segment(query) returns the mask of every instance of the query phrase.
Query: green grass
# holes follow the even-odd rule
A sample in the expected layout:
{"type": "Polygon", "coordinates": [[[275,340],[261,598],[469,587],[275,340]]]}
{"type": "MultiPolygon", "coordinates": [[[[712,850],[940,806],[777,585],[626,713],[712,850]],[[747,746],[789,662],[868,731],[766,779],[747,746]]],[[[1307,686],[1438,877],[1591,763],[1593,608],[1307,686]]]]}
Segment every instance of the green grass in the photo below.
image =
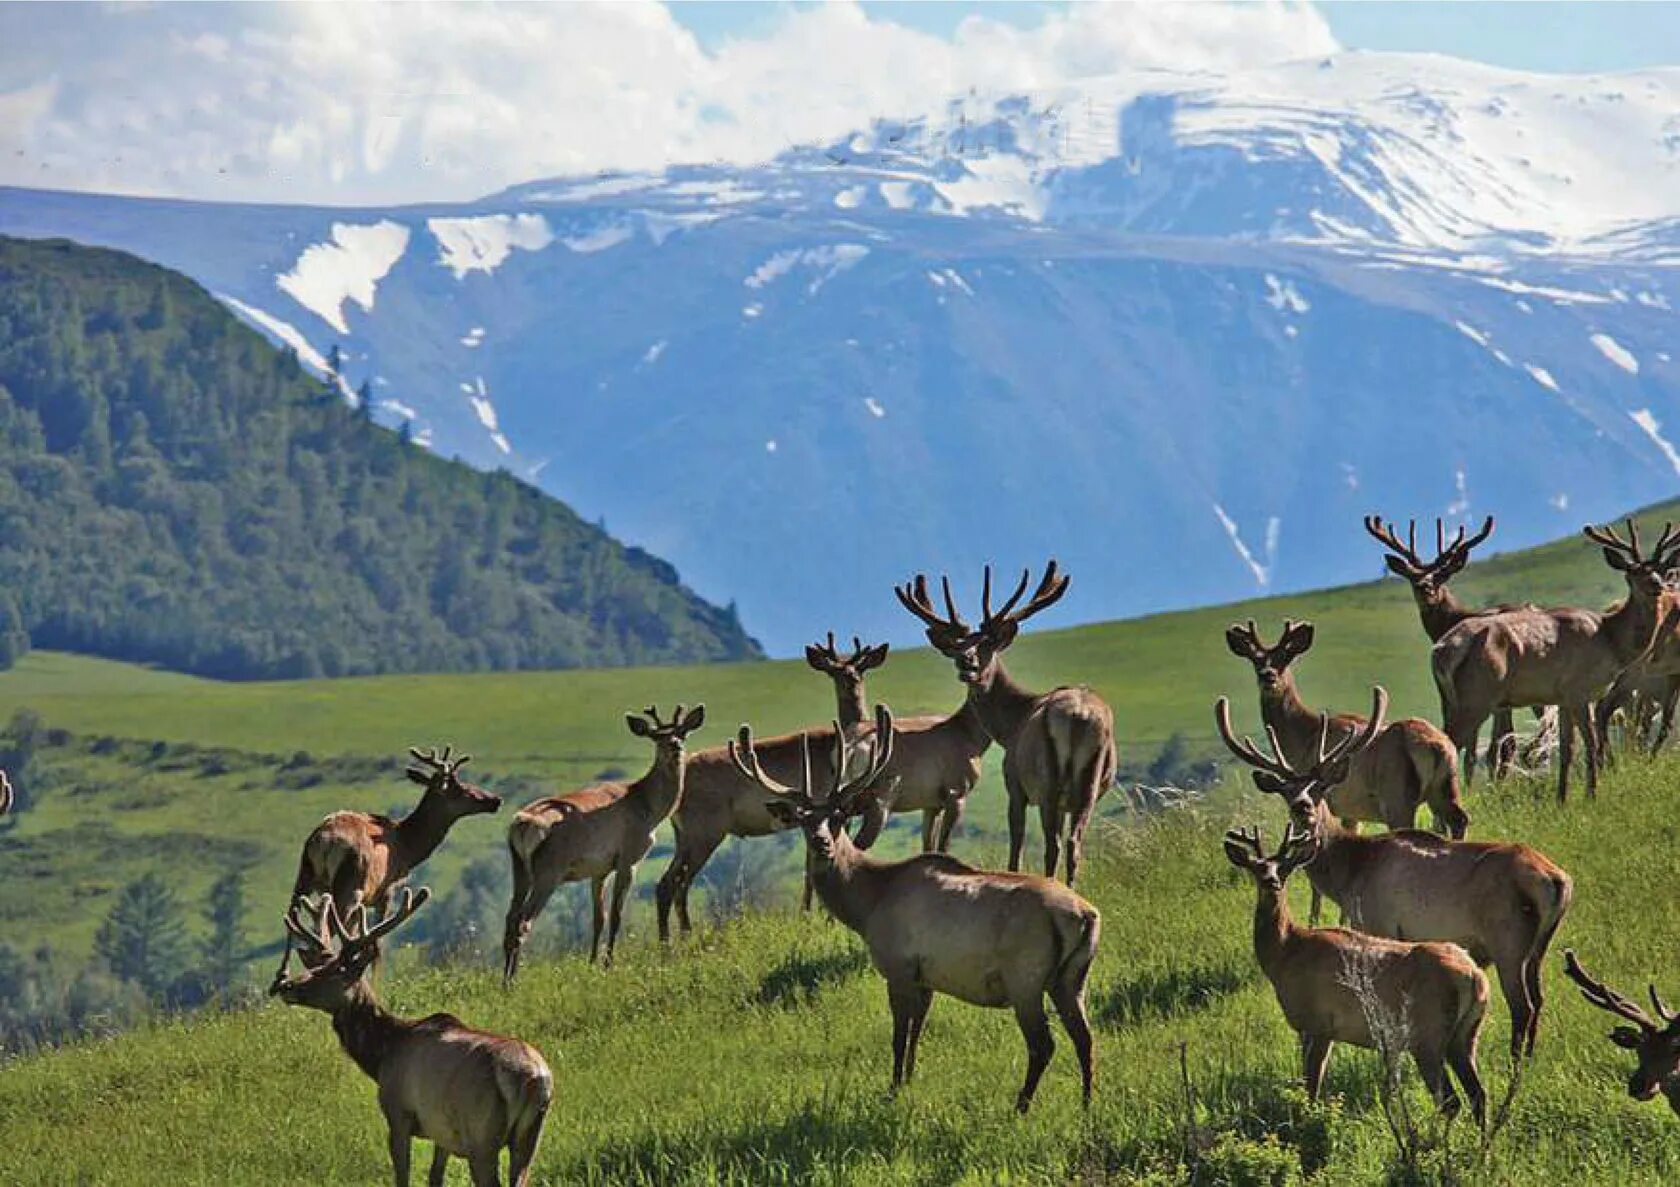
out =
{"type": "MultiPolygon", "coordinates": [[[[894,1102],[884,1097],[890,1028],[882,989],[850,934],[821,919],[776,912],[745,919],[668,956],[655,947],[647,904],[634,905],[620,968],[605,974],[572,959],[532,963],[514,994],[503,995],[490,970],[424,970],[396,955],[387,982],[392,1005],[415,1014],[440,1009],[532,1039],[550,1055],[560,1087],[539,1169],[542,1182],[1124,1182],[1152,1173],[1177,1181],[1184,1114],[1176,1051],[1185,1042],[1203,1130],[1259,1137],[1285,1120],[1281,1158],[1305,1161],[1319,1183],[1370,1183],[1386,1174],[1392,1150],[1377,1109],[1374,1057],[1341,1050],[1330,1077],[1341,1111],[1306,1112],[1292,1094],[1293,1044],[1248,949],[1251,892],[1223,862],[1217,834],[1233,818],[1279,826],[1280,810],[1228,790],[1206,807],[1144,820],[1126,817],[1113,797],[1092,841],[1086,892],[1105,912],[1104,944],[1091,987],[1102,1071],[1098,1106],[1082,1117],[1065,1040],[1031,1118],[1009,1113],[1023,1057],[1011,1018],[944,1000],[934,1008],[917,1085],[894,1102]]],[[[228,685],[64,655],[34,654],[0,678],[0,719],[25,706],[74,737],[45,755],[54,781],[40,804],[0,827],[0,928],[8,942],[84,951],[112,890],[149,868],[165,868],[190,904],[229,863],[251,871],[252,927],[267,936],[284,901],[301,837],[330,808],[409,804],[413,790],[394,771],[338,762],[338,756],[391,759],[410,744],[449,741],[473,751],[480,776],[563,789],[610,767],[641,771],[648,749],[622,726],[622,713],[651,702],[706,701],[704,744],[718,743],[743,719],[765,733],[825,718],[833,710],[829,683],[797,662],[709,668],[425,677],[228,685]],[[326,775],[311,787],[287,787],[282,756],[304,749],[326,775]],[[172,742],[162,758],[129,744],[97,753],[100,736],[172,742]]],[[[386,1157],[371,1087],[337,1051],[323,1017],[275,1007],[182,1023],[13,1062],[0,1069],[0,1183],[384,1182],[386,1157]]],[[[1028,684],[1088,681],[1114,704],[1122,753],[1152,753],[1173,731],[1210,746],[1212,699],[1224,692],[1252,722],[1255,690],[1247,666],[1225,652],[1222,627],[1252,615],[1269,635],[1286,615],[1318,622],[1318,647],[1302,664],[1303,691],[1314,702],[1360,709],[1374,680],[1390,688],[1397,711],[1435,715],[1424,642],[1408,592],[1391,582],[1024,637],[1010,653],[1011,669],[1028,684]]],[[[1577,876],[1578,902],[1561,938],[1625,988],[1675,977],[1680,928],[1670,887],[1680,765],[1623,765],[1596,802],[1553,807],[1546,786],[1525,783],[1471,798],[1475,835],[1518,837],[1542,847],[1577,876]]],[[[1554,966],[1543,1049],[1490,1174],[1504,1182],[1673,1182],[1680,1173],[1680,1126],[1664,1110],[1625,1099],[1626,1057],[1603,1039],[1604,1022],[1566,991],[1554,966]]],[[[1476,565],[1455,585],[1468,600],[1611,601],[1620,582],[1578,539],[1476,565]]],[[[871,693],[904,714],[949,709],[960,697],[947,663],[920,650],[897,655],[871,679],[871,693]]],[[[465,821],[424,874],[445,889],[467,861],[499,853],[505,818],[465,821]]],[[[994,756],[958,852],[982,863],[999,861],[1002,797],[994,756]]],[[[1502,1085],[1505,1012],[1497,1007],[1484,1041],[1484,1069],[1502,1085]]],[[[664,865],[660,850],[641,875],[645,888],[664,865]]]]}

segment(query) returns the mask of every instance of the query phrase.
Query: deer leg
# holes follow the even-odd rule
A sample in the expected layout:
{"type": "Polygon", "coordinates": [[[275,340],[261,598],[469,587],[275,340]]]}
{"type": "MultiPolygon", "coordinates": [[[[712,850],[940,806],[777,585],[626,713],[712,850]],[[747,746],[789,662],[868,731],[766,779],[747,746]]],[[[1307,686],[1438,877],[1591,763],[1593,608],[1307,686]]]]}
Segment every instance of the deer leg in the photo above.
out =
{"type": "Polygon", "coordinates": [[[904,1078],[906,1082],[913,1078],[922,1031],[933,1000],[933,991],[918,986],[915,991],[917,998],[909,1022],[904,1070],[904,1078]]]}
{"type": "Polygon", "coordinates": [[[1018,1114],[1027,1112],[1040,1080],[1053,1055],[1054,1044],[1042,998],[1042,991],[1035,991],[1030,999],[1016,1002],[1015,1008],[1016,1016],[1027,1046],[1028,1062],[1024,1083],[1018,1096],[1016,1107],[1018,1114]]]}
{"type": "Polygon", "coordinates": [[[688,905],[688,893],[693,882],[722,841],[722,836],[698,838],[685,837],[679,834],[677,847],[670,866],[660,881],[656,897],[659,904],[659,925],[661,942],[669,942],[668,920],[669,910],[674,904],[681,932],[686,935],[692,931],[688,905]]]}
{"type": "Polygon", "coordinates": [[[1325,1036],[1304,1034],[1299,1037],[1303,1064],[1303,1081],[1308,1098],[1315,1101],[1320,1097],[1324,1075],[1333,1043],[1331,1039],[1325,1036]]]}
{"type": "Polygon", "coordinates": [[[450,1155],[443,1147],[434,1144],[434,1153],[428,1177],[428,1187],[444,1187],[446,1181],[447,1165],[450,1155]]]}
{"type": "Polygon", "coordinates": [[[893,1058],[892,1089],[895,1093],[906,1080],[906,1066],[912,1017],[917,1009],[916,997],[917,991],[913,984],[888,982],[889,1003],[893,1018],[893,1058]]]}
{"type": "Polygon", "coordinates": [[[1502,994],[1506,1000],[1511,1016],[1511,1054],[1514,1061],[1520,1059],[1531,1046],[1534,1026],[1534,1013],[1530,1002],[1528,982],[1520,960],[1507,958],[1498,962],[1497,969],[1502,994]]]}
{"type": "Polygon", "coordinates": [[[1503,706],[1495,709],[1492,717],[1487,762],[1490,778],[1495,781],[1507,776],[1514,755],[1515,745],[1513,717],[1511,709],[1503,706]]]}
{"type": "Polygon", "coordinates": [[[605,965],[612,966],[616,942],[620,929],[624,905],[634,880],[634,867],[620,868],[614,873],[605,965]]]}
{"type": "Polygon", "coordinates": [[[1008,868],[1010,872],[1018,872],[1020,868],[1022,850],[1025,837],[1025,824],[1026,802],[1015,781],[1006,771],[1006,787],[1008,795],[1008,807],[1009,849],[1008,868]]]}
{"type": "Polygon", "coordinates": [[[1577,707],[1573,714],[1583,736],[1586,761],[1586,793],[1589,799],[1596,797],[1597,782],[1600,759],[1599,736],[1593,722],[1590,704],[1577,707]]]}
{"type": "Polygon", "coordinates": [[[1446,1074],[1443,1058],[1439,1051],[1420,1048],[1412,1053],[1421,1078],[1438,1108],[1449,1117],[1457,1114],[1463,1105],[1446,1074]]]}
{"type": "Polygon", "coordinates": [[[413,1120],[408,1115],[398,1112],[387,1112],[388,1134],[388,1147],[395,1187],[409,1187],[411,1150],[413,1130],[413,1120]]]}
{"type": "Polygon", "coordinates": [[[1559,706],[1558,717],[1559,744],[1557,798],[1560,804],[1567,801],[1569,777],[1574,754],[1574,737],[1576,726],[1573,709],[1559,706]]]}
{"type": "Polygon", "coordinates": [[[1074,1047],[1081,1071],[1084,1106],[1089,1107],[1092,1099],[1094,1084],[1093,1040],[1084,1002],[1084,977],[1080,976],[1077,985],[1067,982],[1059,982],[1051,988],[1051,1000],[1074,1047]]]}
{"type": "Polygon", "coordinates": [[[515,1132],[508,1142],[509,1161],[508,1182],[510,1187],[527,1187],[531,1168],[540,1140],[545,1119],[547,1105],[543,1104],[540,1108],[532,1107],[517,1125],[515,1132]]]}
{"type": "Polygon", "coordinates": [[[1039,812],[1045,848],[1045,877],[1054,879],[1061,856],[1062,841],[1061,836],[1064,817],[1057,804],[1053,803],[1051,797],[1046,796],[1039,806],[1039,812]]]}
{"type": "Polygon", "coordinates": [[[499,1148],[487,1154],[477,1153],[467,1157],[471,1176],[474,1187],[499,1187],[499,1148]]]}
{"type": "Polygon", "coordinates": [[[922,853],[935,852],[938,824],[941,814],[941,808],[936,807],[923,810],[922,853]]]}
{"type": "Polygon", "coordinates": [[[1667,740],[1671,731],[1676,712],[1677,701],[1680,701],[1680,677],[1668,677],[1665,683],[1664,693],[1661,706],[1659,727],[1654,740],[1649,749],[1653,755],[1661,751],[1667,740]]]}
{"type": "Polygon", "coordinates": [[[504,926],[504,987],[510,986],[517,972],[520,952],[530,928],[530,921],[524,914],[531,887],[530,869],[516,854],[512,860],[513,888],[504,926]]]}
{"type": "Polygon", "coordinates": [[[1470,1102],[1472,1114],[1480,1128],[1486,1126],[1486,1093],[1479,1077],[1475,1053],[1476,1030],[1473,1026],[1468,1028],[1467,1036],[1462,1032],[1455,1036],[1446,1053],[1447,1060],[1460,1085],[1470,1102]]]}
{"type": "Polygon", "coordinates": [[[965,797],[953,794],[948,797],[943,811],[936,851],[949,854],[952,837],[963,816],[966,804],[965,797]]]}

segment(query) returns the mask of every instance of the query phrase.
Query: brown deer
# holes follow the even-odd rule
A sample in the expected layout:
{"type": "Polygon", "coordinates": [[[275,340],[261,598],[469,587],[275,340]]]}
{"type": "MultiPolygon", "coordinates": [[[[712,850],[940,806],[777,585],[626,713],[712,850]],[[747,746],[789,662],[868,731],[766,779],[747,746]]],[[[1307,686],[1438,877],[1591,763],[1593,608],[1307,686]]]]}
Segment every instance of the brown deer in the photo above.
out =
{"type": "MultiPolygon", "coordinates": [[[[1424,631],[1432,644],[1457,624],[1471,617],[1526,607],[1509,603],[1476,609],[1465,605],[1452,592],[1447,583],[1469,563],[1471,552],[1491,535],[1496,521],[1490,514],[1475,534],[1466,538],[1466,529],[1462,524],[1449,544],[1442,519],[1436,519],[1436,554],[1433,560],[1425,561],[1416,550],[1416,520],[1409,521],[1406,543],[1401,542],[1394,527],[1373,514],[1364,519],[1365,530],[1388,550],[1384,558],[1389,570],[1407,582],[1411,588],[1424,631]]],[[[1495,778],[1503,774],[1515,743],[1511,709],[1500,705],[1493,714],[1493,731],[1487,754],[1488,767],[1495,778]]]]}
{"type": "Polygon", "coordinates": [[[475,1187],[498,1187],[501,1149],[509,1151],[509,1187],[525,1187],[553,1093],[552,1074],[541,1053],[527,1042],[471,1028],[443,1012],[414,1021],[396,1017],[379,1004],[366,978],[382,939],[427,902],[429,891],[404,888],[390,912],[371,922],[364,903],[342,914],[331,896],[296,900],[285,917],[286,930],[299,946],[304,971],[297,975],[277,974],[269,992],[289,1004],[309,1007],[329,1014],[343,1051],[378,1085],[378,1100],[388,1126],[388,1143],[396,1187],[408,1185],[413,1139],[431,1140],[434,1151],[428,1182],[441,1185],[451,1156],[467,1160],[475,1187]]]}
{"type": "MultiPolygon", "coordinates": [[[[1378,822],[1392,829],[1412,828],[1420,805],[1428,804],[1438,827],[1461,839],[1470,823],[1459,796],[1457,754],[1448,736],[1423,719],[1409,718],[1390,722],[1371,743],[1351,758],[1347,776],[1329,794],[1330,807],[1343,822],[1378,822]]],[[[1226,641],[1232,653],[1251,662],[1258,683],[1262,720],[1283,747],[1282,753],[1296,766],[1310,762],[1325,717],[1305,704],[1298,691],[1292,665],[1313,646],[1313,624],[1286,620],[1279,643],[1269,647],[1260,639],[1253,619],[1227,628],[1226,641]]],[[[1333,736],[1344,737],[1359,733],[1367,722],[1354,714],[1336,714],[1328,718],[1333,736]]]]}
{"type": "Polygon", "coordinates": [[[655,832],[680,801],[684,790],[684,739],[704,723],[704,705],[686,711],[679,704],[669,720],[662,722],[655,707],[649,706],[643,715],[628,714],[625,721],[633,734],[653,741],[656,752],[650,770],[635,783],[605,782],[575,792],[539,799],[521,809],[510,826],[508,840],[513,872],[513,889],[504,932],[504,983],[511,983],[517,971],[520,951],[535,920],[559,884],[589,879],[592,884],[591,963],[597,960],[605,916],[606,883],[612,877],[612,898],[605,963],[611,965],[625,901],[633,883],[636,867],[652,848],[655,832]]]}
{"type": "Polygon", "coordinates": [[[819,898],[833,916],[864,939],[876,970],[886,979],[893,1018],[893,1089],[912,1078],[920,1038],[935,992],[983,1007],[1012,1007],[1028,1048],[1028,1065],[1015,1107],[1025,1113],[1055,1049],[1043,1001],[1050,997],[1075,1048],[1081,1066],[1084,1102],[1089,1105],[1094,1085],[1092,1037],[1084,1002],[1085,986],[1100,934],[1097,908],[1047,877],[978,871],[944,853],[923,854],[892,863],[876,860],[857,848],[844,829],[890,761],[894,743],[892,718],[884,706],[877,708],[876,745],[862,773],[849,779],[844,731],[833,731],[827,795],[817,800],[809,761],[796,788],[767,776],[757,758],[750,727],[744,726],[730,752],[743,773],[769,794],[766,808],[805,836],[819,898]]]}
{"type": "Polygon", "coordinates": [[[1608,1036],[1613,1043],[1636,1053],[1639,1062],[1628,1082],[1628,1094],[1638,1101],[1648,1101],[1661,1092],[1674,1112],[1680,1116],[1680,1013],[1667,1009],[1653,984],[1649,990],[1651,1001],[1661,1022],[1655,1021],[1636,1003],[1591,977],[1580,963],[1573,950],[1565,950],[1565,972],[1578,986],[1589,1003],[1632,1023],[1632,1027],[1615,1027],[1608,1036]]]}
{"type": "Polygon", "coordinates": [[[1498,706],[1557,705],[1559,712],[1558,800],[1566,800],[1576,732],[1584,741],[1587,794],[1595,795],[1599,764],[1598,732],[1590,706],[1624,668],[1647,652],[1655,636],[1665,573],[1680,543],[1673,524],[1668,524],[1650,554],[1641,551],[1637,526],[1630,517],[1626,541],[1610,529],[1584,528],[1587,537],[1602,546],[1606,563],[1623,574],[1629,592],[1624,601],[1604,612],[1578,608],[1526,608],[1470,618],[1448,631],[1432,648],[1431,667],[1441,699],[1444,728],[1463,755],[1466,783],[1473,769],[1475,737],[1483,720],[1498,706]]]}
{"type": "MultiPolygon", "coordinates": [[[[864,820],[853,843],[868,850],[877,838],[888,814],[920,811],[923,817],[922,852],[948,852],[951,838],[961,818],[968,795],[981,778],[981,758],[992,742],[967,699],[960,709],[948,716],[925,716],[897,719],[893,756],[865,810],[864,820]]],[[[866,647],[854,636],[851,656],[840,656],[831,632],[826,641],[805,648],[810,667],[831,677],[836,691],[839,725],[851,742],[871,735],[871,728],[866,718],[864,675],[887,659],[888,644],[866,647]]]]}
{"type": "Polygon", "coordinates": [[[1636,660],[1620,673],[1599,701],[1595,710],[1595,723],[1601,747],[1606,746],[1610,722],[1617,712],[1627,710],[1631,718],[1631,735],[1644,739],[1652,755],[1661,750],[1671,732],[1680,695],[1680,633],[1675,629],[1680,623],[1680,592],[1675,589],[1676,575],[1672,570],[1665,579],[1666,588],[1659,600],[1662,616],[1647,654],[1636,660]]]}
{"type": "Polygon", "coordinates": [[[1386,1059],[1410,1052],[1431,1095],[1448,1115],[1458,1112],[1459,1100],[1445,1071],[1449,1065],[1467,1096],[1478,1124],[1485,1120],[1485,1096],[1476,1065],[1477,1045],[1489,995],[1487,980],[1468,954],[1455,943],[1394,941],[1340,928],[1302,928],[1291,920],[1285,886],[1291,872],[1314,857],[1312,836],[1291,823],[1276,854],[1265,855],[1258,829],[1226,833],[1226,858],[1251,876],[1258,890],[1253,932],[1256,957],[1271,984],[1287,1021],[1299,1036],[1308,1098],[1317,1100],[1333,1043],[1339,1041],[1380,1051],[1386,1059]]]}
{"type": "MultiPolygon", "coordinates": [[[[383,908],[392,890],[436,850],[457,820],[467,816],[498,811],[502,798],[461,779],[458,771],[471,760],[469,756],[452,757],[452,748],[446,745],[441,755],[435,749],[409,751],[414,763],[405,773],[408,779],[426,789],[415,809],[399,821],[383,815],[343,810],[326,816],[305,841],[291,899],[323,892],[330,893],[341,914],[347,914],[359,903],[372,908],[383,908]]],[[[289,932],[279,972],[284,973],[290,959],[292,944],[289,932]]]]}
{"type": "Polygon", "coordinates": [[[1051,559],[1032,597],[1021,605],[1031,574],[1024,570],[1018,586],[998,610],[991,609],[991,566],[984,569],[981,624],[972,629],[956,609],[948,577],[942,577],[945,616],[933,609],[924,575],[918,574],[910,584],[894,589],[901,604],[925,624],[927,637],[936,650],[953,661],[959,680],[968,687],[967,698],[988,735],[1004,749],[1003,773],[1008,795],[1009,870],[1019,870],[1027,805],[1038,805],[1045,843],[1045,874],[1054,877],[1062,847],[1062,834],[1069,821],[1065,862],[1067,885],[1073,886],[1082,854],[1084,834],[1097,803],[1113,782],[1117,765],[1112,711],[1105,701],[1088,687],[1060,687],[1041,695],[1030,692],[1011,678],[1000,656],[1015,640],[1022,622],[1061,599],[1070,582],[1051,559]]]}
{"type": "Polygon", "coordinates": [[[1270,757],[1233,732],[1226,698],[1216,703],[1216,725],[1228,748],[1254,769],[1254,785],[1285,800],[1292,820],[1313,836],[1317,851],[1305,869],[1314,888],[1341,907],[1350,925],[1372,935],[1415,941],[1440,941],[1460,944],[1480,966],[1494,965],[1512,1017],[1511,1047],[1514,1057],[1533,1052],[1543,1003],[1541,972],[1546,951],[1572,900],[1573,884],[1568,874],[1537,850],[1523,844],[1448,840],[1420,829],[1363,835],[1343,827],[1325,800],[1329,792],[1346,774],[1352,751],[1375,736],[1386,707],[1387,693],[1378,686],[1373,693],[1373,713],[1365,730],[1328,747],[1328,720],[1322,730],[1321,757],[1300,771],[1284,758],[1274,741],[1270,757]]]}

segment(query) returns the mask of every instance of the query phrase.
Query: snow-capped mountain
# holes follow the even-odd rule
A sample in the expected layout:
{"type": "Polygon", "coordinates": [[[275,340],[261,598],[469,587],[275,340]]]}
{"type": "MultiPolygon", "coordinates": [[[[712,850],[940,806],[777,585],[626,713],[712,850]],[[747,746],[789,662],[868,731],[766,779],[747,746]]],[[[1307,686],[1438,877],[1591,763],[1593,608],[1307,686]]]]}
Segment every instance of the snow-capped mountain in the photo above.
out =
{"type": "Polygon", "coordinates": [[[1060,93],[955,100],[945,112],[875,125],[832,145],[792,148],[769,163],[537,181],[469,204],[363,210],[223,205],[0,190],[0,233],[67,236],[131,250],[194,276],[246,318],[317,365],[337,342],[350,384],[369,378],[389,420],[412,419],[419,441],[484,466],[505,465],[672,562],[706,597],[737,600],[749,629],[783,654],[826,629],[909,642],[919,635],[888,589],[919,569],[947,570],[970,592],[986,559],[1017,568],[1056,554],[1075,577],[1059,620],[1093,619],[1371,576],[1380,568],[1357,517],[1498,514],[1500,546],[1526,544],[1674,491],[1680,476],[1680,367],[1672,360],[1680,279],[1680,71],[1577,78],[1515,74],[1439,57],[1351,53],[1224,77],[1139,72],[1060,93]]]}

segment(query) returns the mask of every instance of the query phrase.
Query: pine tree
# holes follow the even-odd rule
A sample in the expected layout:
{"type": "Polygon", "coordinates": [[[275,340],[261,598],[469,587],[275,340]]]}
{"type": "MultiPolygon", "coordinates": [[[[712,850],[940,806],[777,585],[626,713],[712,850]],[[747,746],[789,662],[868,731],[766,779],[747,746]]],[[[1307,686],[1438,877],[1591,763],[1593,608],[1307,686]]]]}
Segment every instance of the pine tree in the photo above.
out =
{"type": "Polygon", "coordinates": [[[95,935],[95,950],[118,979],[135,983],[153,999],[161,999],[172,982],[181,974],[187,954],[185,929],[172,888],[157,873],[149,873],[124,887],[115,905],[95,935]]]}
{"type": "Polygon", "coordinates": [[[399,426],[398,433],[400,442],[405,446],[413,445],[414,431],[412,419],[404,418],[399,426]]]}
{"type": "Polygon", "coordinates": [[[356,393],[357,399],[357,412],[362,420],[373,420],[374,399],[370,381],[364,380],[358,388],[356,393]]]}
{"type": "Polygon", "coordinates": [[[205,973],[209,988],[213,993],[225,995],[236,983],[241,971],[244,936],[242,924],[245,880],[242,870],[234,869],[225,874],[214,883],[209,893],[205,915],[210,933],[204,944],[205,973]]]}

